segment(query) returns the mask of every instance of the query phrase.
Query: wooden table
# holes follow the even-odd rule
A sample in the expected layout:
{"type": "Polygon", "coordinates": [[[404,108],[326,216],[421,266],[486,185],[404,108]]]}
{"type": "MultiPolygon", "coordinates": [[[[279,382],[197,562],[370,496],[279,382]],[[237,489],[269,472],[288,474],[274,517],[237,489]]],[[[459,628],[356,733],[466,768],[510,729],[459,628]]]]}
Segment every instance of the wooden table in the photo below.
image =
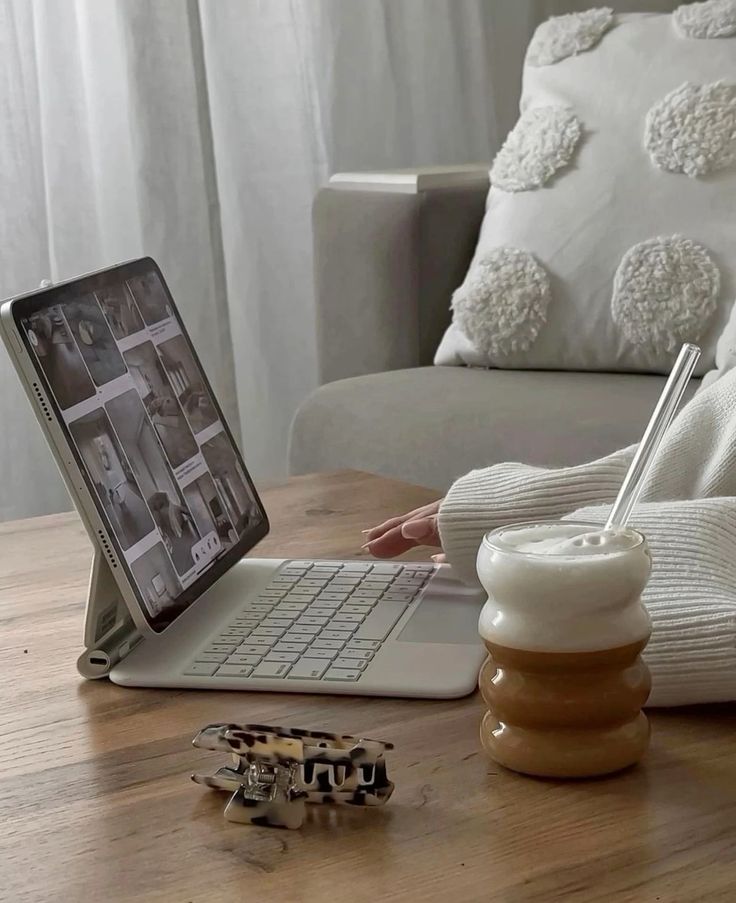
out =
{"type": "MultiPolygon", "coordinates": [[[[545,901],[664,901],[732,901],[736,899],[736,716],[729,706],[654,713],[652,749],[644,765],[612,779],[573,783],[532,780],[498,769],[481,754],[477,733],[481,709],[477,698],[446,702],[125,689],[105,681],[85,683],[76,674],[90,546],[75,514],[64,514],[0,525],[0,657],[3,731],[0,758],[0,901],[278,901],[545,901]],[[248,720],[362,733],[395,742],[388,769],[397,786],[390,804],[378,811],[313,811],[307,825],[295,832],[232,825],[222,818],[223,798],[189,783],[189,772],[220,760],[189,745],[199,725],[220,720],[248,720]]],[[[428,490],[363,474],[345,473],[296,479],[263,494],[274,528],[258,554],[326,557],[358,554],[361,527],[432,499],[428,490]]]]}

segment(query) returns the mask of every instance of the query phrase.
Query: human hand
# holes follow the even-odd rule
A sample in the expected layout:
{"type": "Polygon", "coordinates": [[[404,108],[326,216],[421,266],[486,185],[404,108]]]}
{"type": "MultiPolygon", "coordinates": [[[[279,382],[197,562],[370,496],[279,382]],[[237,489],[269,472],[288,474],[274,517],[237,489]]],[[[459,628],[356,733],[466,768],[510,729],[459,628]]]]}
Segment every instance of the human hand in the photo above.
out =
{"type": "MultiPolygon", "coordinates": [[[[414,547],[422,545],[442,547],[438,529],[438,513],[441,500],[432,503],[388,520],[383,523],[363,532],[366,540],[362,548],[379,558],[388,558],[396,556],[414,547]]],[[[444,560],[444,554],[431,556],[437,561],[444,560]]]]}

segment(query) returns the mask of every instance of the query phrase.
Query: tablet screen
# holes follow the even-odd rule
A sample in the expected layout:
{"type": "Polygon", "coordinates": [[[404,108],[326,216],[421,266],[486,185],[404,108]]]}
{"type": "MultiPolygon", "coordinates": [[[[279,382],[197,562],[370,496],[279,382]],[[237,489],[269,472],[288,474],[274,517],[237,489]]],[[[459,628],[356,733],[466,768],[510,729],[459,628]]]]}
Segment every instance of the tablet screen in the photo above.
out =
{"type": "Polygon", "coordinates": [[[17,302],[13,307],[35,362],[49,389],[75,455],[124,564],[145,617],[153,628],[161,631],[268,530],[265,513],[159,271],[148,258],[109,270],[17,302]]]}

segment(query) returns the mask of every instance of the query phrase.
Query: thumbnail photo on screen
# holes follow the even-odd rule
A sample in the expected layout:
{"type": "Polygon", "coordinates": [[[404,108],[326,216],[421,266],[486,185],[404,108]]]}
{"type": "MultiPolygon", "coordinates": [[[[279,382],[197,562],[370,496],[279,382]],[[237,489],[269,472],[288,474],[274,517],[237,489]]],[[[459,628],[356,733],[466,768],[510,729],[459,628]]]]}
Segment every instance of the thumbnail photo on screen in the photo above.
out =
{"type": "Polygon", "coordinates": [[[187,419],[195,434],[200,432],[217,421],[218,417],[211,399],[203,384],[202,377],[184,336],[179,335],[159,345],[158,350],[162,363],[187,419]]]}
{"type": "Polygon", "coordinates": [[[98,387],[126,374],[126,367],[113,336],[94,295],[87,295],[79,299],[64,303],[64,313],[92,379],[98,387]]]}
{"type": "Polygon", "coordinates": [[[127,283],[147,325],[151,326],[172,316],[172,311],[165,291],[157,274],[152,271],[143,275],[130,278],[127,283]]]}
{"type": "Polygon", "coordinates": [[[211,473],[228,518],[233,525],[238,537],[261,520],[260,512],[250,493],[247,482],[235,454],[225,433],[221,432],[202,446],[202,454],[211,473]]]}
{"type": "Polygon", "coordinates": [[[96,410],[72,423],[69,428],[100,500],[123,549],[128,549],[154,530],[154,523],[140,487],[104,411],[96,410]]]}
{"type": "Polygon", "coordinates": [[[214,531],[219,538],[224,549],[236,542],[238,538],[233,525],[225,511],[212,478],[209,474],[205,474],[185,487],[184,493],[190,509],[201,534],[205,536],[214,531]]]}
{"type": "Polygon", "coordinates": [[[126,352],[125,357],[131,376],[155,428],[169,460],[175,469],[198,453],[198,447],[152,343],[146,342],[126,352]]]}
{"type": "Polygon", "coordinates": [[[172,606],[182,591],[182,586],[172,567],[163,545],[158,543],[134,562],[131,566],[131,572],[142,596],[151,615],[158,616],[163,611],[172,606]]]}
{"type": "Polygon", "coordinates": [[[139,486],[178,573],[183,574],[190,570],[195,564],[191,547],[201,539],[200,531],[167,463],[160,444],[139,396],[135,390],[130,390],[105,404],[106,411],[115,429],[139,486]]]}
{"type": "Polygon", "coordinates": [[[112,285],[95,293],[115,338],[121,340],[140,331],[144,328],[143,320],[130,292],[125,285],[112,285]]]}
{"type": "Polygon", "coordinates": [[[95,395],[96,390],[73,335],[58,305],[54,305],[33,315],[23,322],[27,335],[56,400],[62,409],[67,409],[86,399],[95,395]]]}

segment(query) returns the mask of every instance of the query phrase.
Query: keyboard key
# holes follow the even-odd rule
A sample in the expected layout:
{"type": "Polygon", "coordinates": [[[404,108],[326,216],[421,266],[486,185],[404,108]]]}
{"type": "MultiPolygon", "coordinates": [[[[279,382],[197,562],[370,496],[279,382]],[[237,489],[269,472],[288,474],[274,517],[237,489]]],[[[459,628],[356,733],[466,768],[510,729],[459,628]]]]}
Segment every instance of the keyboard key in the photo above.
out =
{"type": "Polygon", "coordinates": [[[410,577],[402,575],[395,580],[392,585],[394,589],[409,587],[419,587],[424,585],[425,579],[421,577],[410,577]]]}
{"type": "Polygon", "coordinates": [[[398,563],[378,562],[373,565],[372,573],[377,574],[397,574],[401,573],[403,569],[403,565],[398,563]]]}
{"type": "Polygon", "coordinates": [[[243,636],[239,634],[231,634],[227,633],[214,638],[210,641],[215,644],[234,645],[239,645],[243,640],[243,636]]]}
{"type": "Polygon", "coordinates": [[[236,650],[238,644],[234,644],[230,643],[226,644],[220,643],[214,643],[202,650],[205,653],[223,653],[230,654],[236,650]]]}
{"type": "Polygon", "coordinates": [[[244,646],[248,645],[252,645],[269,648],[277,642],[278,638],[267,636],[256,636],[252,635],[247,638],[247,643],[240,646],[237,651],[241,653],[244,651],[244,646]]]}
{"type": "Polygon", "coordinates": [[[214,675],[218,668],[218,664],[210,662],[195,662],[190,665],[184,673],[185,675],[198,676],[210,676],[214,675]]]}
{"type": "Polygon", "coordinates": [[[342,651],[342,655],[348,658],[366,662],[370,661],[373,657],[374,653],[372,650],[364,649],[355,646],[351,643],[346,646],[342,651]]]}
{"type": "Polygon", "coordinates": [[[339,631],[332,629],[325,629],[320,634],[320,639],[340,640],[344,642],[350,639],[352,633],[344,631],[339,631]]]}
{"type": "Polygon", "coordinates": [[[330,624],[328,628],[323,629],[322,633],[324,634],[327,630],[333,631],[338,633],[342,636],[346,635],[349,639],[359,626],[360,625],[354,623],[335,620],[330,624]]]}
{"type": "Polygon", "coordinates": [[[255,669],[252,676],[258,678],[279,678],[285,676],[290,667],[289,663],[285,662],[262,661],[255,669]]]}
{"type": "Polygon", "coordinates": [[[284,575],[280,574],[273,578],[268,588],[273,589],[282,586],[291,586],[299,580],[296,576],[284,575]]]}
{"type": "Polygon", "coordinates": [[[267,616],[268,612],[264,612],[261,616],[242,618],[236,618],[228,629],[232,629],[236,627],[241,627],[251,629],[257,626],[262,618],[262,616],[267,616]]]}
{"type": "Polygon", "coordinates": [[[340,614],[347,613],[361,614],[365,615],[372,610],[373,604],[369,601],[363,601],[357,600],[344,604],[340,609],[340,614]]]}
{"type": "Polygon", "coordinates": [[[335,651],[342,649],[345,644],[343,640],[325,639],[322,636],[316,637],[311,645],[310,652],[316,648],[320,648],[335,651]]]}
{"type": "Polygon", "coordinates": [[[336,613],[339,609],[343,603],[339,602],[333,602],[329,601],[325,602],[321,599],[317,599],[314,604],[322,608],[327,608],[329,611],[329,617],[334,617],[336,613]]]}
{"type": "Polygon", "coordinates": [[[251,626],[231,625],[226,632],[231,635],[238,635],[242,637],[247,637],[254,628],[258,626],[258,622],[254,622],[251,626]]]}
{"type": "Polygon", "coordinates": [[[286,628],[276,627],[266,627],[260,626],[252,632],[251,637],[271,637],[280,638],[285,632],[286,628]]]}
{"type": "Polygon", "coordinates": [[[361,675],[360,670],[350,670],[331,667],[325,675],[325,680],[352,682],[358,681],[361,675]]]}
{"type": "Polygon", "coordinates": [[[335,609],[320,607],[315,607],[313,606],[309,608],[309,616],[313,617],[322,618],[326,618],[328,619],[333,616],[335,609]]]}
{"type": "Polygon", "coordinates": [[[318,625],[305,624],[301,622],[296,622],[293,626],[293,631],[307,636],[313,637],[320,633],[321,627],[318,625]]]}
{"type": "Polygon", "coordinates": [[[339,654],[337,650],[321,648],[316,648],[312,646],[309,651],[309,657],[312,659],[323,659],[331,661],[333,659],[339,654]]]}
{"type": "Polygon", "coordinates": [[[238,654],[236,653],[228,658],[227,663],[229,665],[245,665],[256,666],[260,661],[263,655],[257,654],[258,655],[250,654],[238,654]]]}
{"type": "Polygon", "coordinates": [[[256,655],[260,657],[268,653],[270,649],[270,645],[263,644],[263,645],[248,643],[238,648],[237,654],[256,655]]]}
{"type": "Polygon", "coordinates": [[[316,597],[317,593],[311,590],[310,592],[294,593],[293,592],[284,597],[283,602],[297,603],[304,604],[308,604],[316,597]]]}
{"type": "Polygon", "coordinates": [[[321,604],[328,602],[345,602],[349,597],[349,592],[325,592],[320,594],[316,599],[316,603],[321,604]]]}
{"type": "Polygon", "coordinates": [[[361,584],[361,588],[376,587],[384,588],[390,586],[394,579],[395,578],[391,575],[367,574],[361,584]]]}
{"type": "Polygon", "coordinates": [[[299,657],[297,653],[282,652],[270,651],[264,660],[267,662],[279,662],[294,663],[299,657]]]}
{"type": "Polygon", "coordinates": [[[223,664],[227,659],[227,655],[223,653],[203,653],[205,652],[197,654],[196,663],[212,663],[223,664]]]}
{"type": "Polygon", "coordinates": [[[221,666],[217,672],[217,676],[222,677],[239,677],[246,678],[250,676],[253,671],[253,667],[250,665],[225,664],[221,666]]]}
{"type": "Polygon", "coordinates": [[[377,589],[371,590],[359,589],[351,594],[351,600],[367,599],[365,600],[377,600],[381,595],[382,591],[377,589]]]}
{"type": "Polygon", "coordinates": [[[301,576],[309,571],[310,568],[306,566],[296,566],[292,564],[288,564],[279,571],[279,575],[288,576],[301,576]]]}
{"type": "Polygon", "coordinates": [[[346,612],[344,606],[343,606],[333,620],[331,624],[335,625],[338,621],[348,623],[356,624],[362,622],[365,616],[365,613],[361,611],[357,612],[346,612]]]}
{"type": "Polygon", "coordinates": [[[306,570],[311,569],[314,564],[314,562],[306,560],[291,560],[283,567],[294,568],[300,568],[306,570]]]}
{"type": "Polygon", "coordinates": [[[311,634],[310,634],[293,631],[285,634],[282,639],[284,642],[309,644],[315,637],[311,634]]]}
{"type": "Polygon", "coordinates": [[[310,615],[299,618],[295,625],[296,629],[306,626],[313,626],[324,627],[328,622],[329,618],[325,617],[315,617],[310,615]]]}
{"type": "Polygon", "coordinates": [[[319,600],[314,604],[323,607],[329,605],[333,606],[329,610],[331,619],[334,618],[343,602],[323,602],[319,600]]]}
{"type": "Polygon", "coordinates": [[[331,576],[340,571],[339,566],[329,566],[316,563],[310,572],[310,577],[316,577],[331,576]]]}
{"type": "Polygon", "coordinates": [[[272,588],[268,588],[260,592],[261,598],[273,598],[277,599],[281,597],[286,594],[286,589],[272,588]]]}
{"type": "Polygon", "coordinates": [[[331,580],[327,586],[327,591],[332,592],[348,592],[356,588],[360,584],[360,579],[356,576],[354,579],[344,578],[335,579],[331,580]]]}
{"type": "Polygon", "coordinates": [[[293,679],[299,679],[316,680],[320,679],[327,669],[330,663],[328,659],[308,658],[303,658],[292,666],[288,674],[288,678],[293,679]]]}
{"type": "Polygon", "coordinates": [[[362,671],[367,667],[368,662],[364,660],[351,658],[340,656],[335,660],[333,664],[335,668],[342,668],[353,671],[362,671]]]}
{"type": "Polygon", "coordinates": [[[371,562],[348,561],[343,563],[341,572],[351,572],[366,573],[372,570],[376,566],[371,562]]]}
{"type": "Polygon", "coordinates": [[[382,646],[380,642],[376,640],[358,639],[354,639],[351,641],[350,646],[351,650],[363,649],[364,650],[378,650],[382,646]]]}
{"type": "Polygon", "coordinates": [[[287,612],[300,613],[306,610],[308,606],[306,602],[302,603],[288,602],[284,601],[278,605],[276,609],[273,610],[273,616],[277,616],[282,612],[287,612]]]}
{"type": "Polygon", "coordinates": [[[360,626],[355,635],[355,639],[385,640],[405,610],[404,606],[400,603],[379,603],[367,617],[360,626]]]}
{"type": "Polygon", "coordinates": [[[297,605],[297,610],[293,610],[288,607],[283,607],[296,603],[282,603],[270,612],[267,619],[287,619],[291,621],[298,617],[301,613],[306,611],[307,607],[306,605],[297,605]]]}
{"type": "Polygon", "coordinates": [[[294,617],[287,617],[269,617],[263,621],[261,627],[266,628],[276,627],[286,630],[290,627],[294,620],[294,617]]]}
{"type": "Polygon", "coordinates": [[[384,595],[381,600],[382,603],[395,602],[409,603],[414,599],[416,594],[412,593],[405,593],[389,592],[384,595]]]}
{"type": "Polygon", "coordinates": [[[279,642],[273,648],[273,652],[285,652],[301,654],[307,649],[307,643],[279,642]]]}

